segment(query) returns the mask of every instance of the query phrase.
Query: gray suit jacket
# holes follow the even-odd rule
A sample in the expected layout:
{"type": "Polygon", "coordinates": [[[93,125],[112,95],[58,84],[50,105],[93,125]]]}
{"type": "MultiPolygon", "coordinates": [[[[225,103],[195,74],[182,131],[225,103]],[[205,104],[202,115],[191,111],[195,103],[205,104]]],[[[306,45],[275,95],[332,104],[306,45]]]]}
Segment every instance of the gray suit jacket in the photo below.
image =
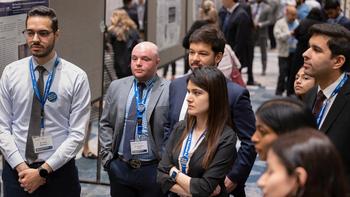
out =
{"type": "MultiPolygon", "coordinates": [[[[102,163],[105,169],[109,169],[109,164],[119,146],[123,131],[127,100],[129,92],[133,84],[134,76],[131,76],[126,78],[120,79],[112,82],[107,92],[103,111],[100,122],[100,127],[99,140],[101,148],[100,153],[102,159],[102,163]]],[[[158,78],[154,83],[149,102],[146,110],[152,152],[153,151],[160,160],[161,156],[160,153],[164,143],[164,134],[167,130],[169,123],[167,116],[168,114],[169,98],[169,82],[162,78],[158,78]]]]}
{"type": "MultiPolygon", "coordinates": [[[[255,23],[259,23],[261,26],[258,28],[257,28],[255,33],[260,37],[268,37],[268,27],[272,22],[272,12],[271,8],[269,4],[263,1],[263,2],[260,3],[260,16],[259,14],[255,20],[253,17],[253,21],[255,21],[255,23]]],[[[258,3],[253,3],[251,6],[252,15],[254,18],[254,13],[258,6],[258,3]]]]}

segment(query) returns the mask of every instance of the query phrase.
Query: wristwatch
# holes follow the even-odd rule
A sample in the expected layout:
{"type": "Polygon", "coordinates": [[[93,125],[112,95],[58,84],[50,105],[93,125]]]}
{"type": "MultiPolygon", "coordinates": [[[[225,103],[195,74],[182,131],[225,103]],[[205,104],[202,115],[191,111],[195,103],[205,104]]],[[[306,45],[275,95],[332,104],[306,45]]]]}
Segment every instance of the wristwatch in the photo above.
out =
{"type": "Polygon", "coordinates": [[[37,169],[39,170],[39,174],[41,177],[46,179],[48,176],[49,175],[48,170],[47,170],[41,166],[37,169]]]}
{"type": "Polygon", "coordinates": [[[177,170],[173,170],[170,176],[172,180],[176,182],[176,178],[179,172],[177,170]]]}

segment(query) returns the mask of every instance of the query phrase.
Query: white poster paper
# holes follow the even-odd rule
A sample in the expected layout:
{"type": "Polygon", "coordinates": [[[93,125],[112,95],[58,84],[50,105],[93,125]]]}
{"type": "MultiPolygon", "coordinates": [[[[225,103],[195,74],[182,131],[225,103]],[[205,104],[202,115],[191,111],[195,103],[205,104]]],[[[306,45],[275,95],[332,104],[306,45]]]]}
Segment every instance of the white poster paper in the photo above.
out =
{"type": "Polygon", "coordinates": [[[181,0],[158,0],[157,3],[157,20],[156,18],[157,24],[156,22],[157,32],[156,41],[160,51],[164,50],[164,49],[172,47],[176,45],[180,42],[181,19],[181,0]]]}

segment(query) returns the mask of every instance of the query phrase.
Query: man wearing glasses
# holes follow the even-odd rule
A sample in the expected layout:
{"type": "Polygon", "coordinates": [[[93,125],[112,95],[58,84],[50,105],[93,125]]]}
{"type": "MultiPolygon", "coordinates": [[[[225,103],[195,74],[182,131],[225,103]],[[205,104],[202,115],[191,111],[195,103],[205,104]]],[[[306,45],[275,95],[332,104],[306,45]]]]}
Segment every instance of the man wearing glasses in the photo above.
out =
{"type": "Polygon", "coordinates": [[[26,28],[23,32],[32,56],[14,62],[6,66],[0,80],[0,147],[5,159],[2,176],[4,187],[4,196],[14,196],[19,197],[31,195],[38,196],[80,196],[80,187],[77,170],[75,164],[74,157],[82,146],[84,138],[84,134],[90,113],[90,93],[88,80],[85,72],[71,63],[59,57],[54,48],[55,42],[59,35],[57,18],[54,9],[42,6],[32,8],[28,13],[26,20],[26,28]]]}

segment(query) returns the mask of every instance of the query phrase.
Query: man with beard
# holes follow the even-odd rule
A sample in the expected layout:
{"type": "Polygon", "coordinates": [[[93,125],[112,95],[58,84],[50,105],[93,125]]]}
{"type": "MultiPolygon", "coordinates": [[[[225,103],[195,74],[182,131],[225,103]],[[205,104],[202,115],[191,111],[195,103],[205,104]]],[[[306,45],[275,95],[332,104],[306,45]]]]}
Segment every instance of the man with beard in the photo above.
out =
{"type": "MultiPolygon", "coordinates": [[[[246,180],[248,177],[255,160],[256,154],[254,146],[251,140],[251,137],[255,131],[255,119],[250,100],[248,90],[229,80],[227,80],[227,86],[229,99],[230,113],[233,124],[233,129],[236,133],[241,143],[236,160],[231,170],[227,175],[225,181],[226,188],[221,188],[226,190],[235,196],[245,196],[245,192],[244,189],[246,180]]],[[[206,25],[197,30],[190,36],[189,43],[189,62],[191,69],[206,66],[217,66],[221,60],[224,52],[225,40],[223,33],[214,26],[206,25]]],[[[186,100],[187,94],[186,90],[188,75],[174,80],[170,83],[169,96],[169,107],[170,129],[172,129],[177,122],[184,119],[187,111],[187,104],[186,100]]],[[[221,89],[226,87],[217,87],[221,89]]]]}
{"type": "Polygon", "coordinates": [[[19,197],[32,195],[39,196],[60,196],[79,197],[81,189],[74,158],[82,146],[84,138],[84,134],[90,114],[90,90],[86,73],[75,65],[59,57],[54,49],[55,43],[59,35],[57,18],[54,10],[44,6],[33,7],[27,14],[26,28],[23,32],[32,55],[32,56],[13,62],[5,67],[0,82],[0,147],[5,159],[2,176],[4,188],[4,196],[14,196],[19,197]]]}

